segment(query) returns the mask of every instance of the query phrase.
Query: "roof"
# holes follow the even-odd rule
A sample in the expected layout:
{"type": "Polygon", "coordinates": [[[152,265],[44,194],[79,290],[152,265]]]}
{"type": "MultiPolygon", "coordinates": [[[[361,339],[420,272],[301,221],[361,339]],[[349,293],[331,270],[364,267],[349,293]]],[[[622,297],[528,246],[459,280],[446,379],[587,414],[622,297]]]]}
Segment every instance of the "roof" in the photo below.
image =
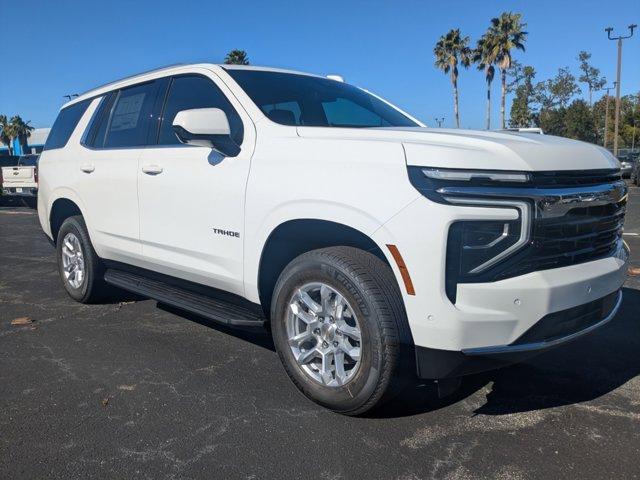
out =
{"type": "Polygon", "coordinates": [[[159,73],[165,73],[169,74],[173,71],[182,68],[189,67],[222,68],[228,70],[242,70],[269,71],[302,75],[319,76],[303,72],[270,67],[258,66],[233,65],[206,63],[197,63],[193,64],[175,64],[143,72],[116,80],[105,84],[87,91],[63,105],[63,108],[105,93],[120,87],[135,83],[141,80],[154,79],[159,73]]]}
{"type": "Polygon", "coordinates": [[[326,78],[319,75],[298,71],[292,70],[273,67],[262,66],[246,65],[225,64],[221,64],[217,66],[219,66],[226,70],[239,70],[262,71],[268,71],[273,72],[295,74],[300,75],[313,76],[322,78],[326,78]]]}

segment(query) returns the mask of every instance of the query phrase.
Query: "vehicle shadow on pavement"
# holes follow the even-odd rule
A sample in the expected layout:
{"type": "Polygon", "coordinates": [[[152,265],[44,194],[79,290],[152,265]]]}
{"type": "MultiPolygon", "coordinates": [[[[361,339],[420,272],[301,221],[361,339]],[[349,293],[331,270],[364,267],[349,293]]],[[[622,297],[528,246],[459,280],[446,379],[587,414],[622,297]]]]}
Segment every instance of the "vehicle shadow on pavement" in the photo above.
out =
{"type": "Polygon", "coordinates": [[[373,412],[370,416],[384,418],[410,416],[437,410],[455,403],[473,394],[486,386],[490,388],[485,404],[475,410],[474,414],[491,415],[502,415],[540,410],[593,400],[616,389],[640,374],[640,290],[623,288],[624,297],[620,312],[610,324],[582,338],[522,363],[498,370],[464,378],[462,386],[452,395],[439,399],[434,385],[418,383],[407,388],[398,398],[373,412]]]}

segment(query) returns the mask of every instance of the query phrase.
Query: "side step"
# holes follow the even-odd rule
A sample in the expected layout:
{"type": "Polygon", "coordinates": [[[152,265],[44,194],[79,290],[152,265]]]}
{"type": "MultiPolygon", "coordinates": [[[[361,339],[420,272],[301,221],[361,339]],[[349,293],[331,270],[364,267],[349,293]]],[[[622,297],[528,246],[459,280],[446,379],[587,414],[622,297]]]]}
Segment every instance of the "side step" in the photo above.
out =
{"type": "Polygon", "coordinates": [[[113,269],[108,269],[104,275],[105,282],[128,291],[153,299],[161,303],[185,310],[222,324],[235,326],[252,327],[264,327],[265,319],[252,309],[227,301],[218,299],[205,295],[197,293],[160,281],[131,273],[113,269]]]}

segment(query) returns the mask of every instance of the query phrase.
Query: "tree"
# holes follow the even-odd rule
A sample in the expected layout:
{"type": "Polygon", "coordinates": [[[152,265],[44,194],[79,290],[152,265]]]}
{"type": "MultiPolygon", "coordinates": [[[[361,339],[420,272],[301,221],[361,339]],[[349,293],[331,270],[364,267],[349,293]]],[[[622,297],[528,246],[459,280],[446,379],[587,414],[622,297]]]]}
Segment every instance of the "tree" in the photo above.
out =
{"type": "Polygon", "coordinates": [[[534,89],[533,80],[535,77],[535,69],[530,66],[519,67],[518,76],[518,81],[514,80],[511,85],[516,85],[515,90],[515,94],[510,111],[510,127],[528,127],[532,125],[534,117],[534,113],[531,108],[531,104],[533,99],[534,89]]]}
{"type": "Polygon", "coordinates": [[[507,71],[507,77],[510,79],[507,83],[507,93],[514,93],[517,89],[517,88],[525,78],[525,74],[524,69],[528,67],[526,67],[516,60],[512,59],[511,65],[507,71]]]}
{"type": "Polygon", "coordinates": [[[20,116],[17,115],[12,117],[10,122],[11,126],[11,132],[13,138],[17,138],[23,150],[25,149],[27,144],[27,139],[31,136],[31,132],[35,129],[30,125],[30,121],[24,122],[20,116]]]}
{"type": "Polygon", "coordinates": [[[13,154],[12,144],[12,140],[14,137],[11,124],[5,115],[0,115],[0,141],[8,147],[9,155],[13,154]]]}
{"type": "Polygon", "coordinates": [[[619,140],[619,144],[627,148],[634,147],[638,147],[639,142],[638,133],[638,129],[640,126],[640,91],[636,94],[625,95],[621,99],[621,110],[620,119],[619,140]]]}
{"type": "Polygon", "coordinates": [[[573,96],[581,92],[575,78],[567,66],[559,69],[557,75],[552,79],[547,79],[546,81],[540,82],[534,87],[536,102],[540,105],[540,109],[547,109],[559,107],[566,107],[573,96]]]}
{"type": "Polygon", "coordinates": [[[469,42],[469,37],[462,37],[459,29],[452,29],[446,34],[440,37],[434,48],[435,62],[435,66],[446,74],[450,74],[450,79],[452,84],[454,97],[454,113],[456,125],[459,129],[460,125],[458,102],[459,97],[457,81],[459,72],[458,69],[458,63],[466,68],[470,65],[472,54],[471,50],[468,46],[469,42]]]}
{"type": "Polygon", "coordinates": [[[478,69],[484,71],[487,88],[486,99],[486,128],[488,131],[491,127],[491,86],[495,72],[494,62],[495,62],[494,50],[490,42],[492,39],[485,33],[478,41],[476,47],[473,52],[473,62],[478,65],[478,69]]]}
{"type": "Polygon", "coordinates": [[[604,95],[592,105],[592,111],[598,127],[599,134],[598,143],[602,145],[604,144],[605,134],[609,145],[611,144],[610,139],[613,139],[614,127],[615,97],[604,95]],[[605,118],[608,112],[608,117],[606,120],[605,118]],[[607,110],[607,101],[609,105],[607,110]],[[605,126],[608,129],[605,131],[605,126]]]}
{"type": "Polygon", "coordinates": [[[224,60],[225,65],[226,64],[245,65],[249,65],[249,60],[247,54],[244,50],[240,50],[234,49],[227,54],[224,60]]]}
{"type": "Polygon", "coordinates": [[[565,129],[565,135],[566,137],[589,142],[595,142],[595,129],[592,111],[589,105],[582,99],[575,99],[566,110],[564,117],[565,129]]]}
{"type": "Polygon", "coordinates": [[[588,102],[589,106],[592,106],[592,93],[603,88],[606,83],[606,78],[600,76],[600,70],[590,65],[589,61],[591,57],[591,54],[585,51],[580,51],[577,58],[580,62],[580,69],[582,73],[578,80],[583,83],[586,83],[588,87],[588,102]]]}
{"type": "Polygon", "coordinates": [[[536,125],[541,128],[546,134],[560,136],[566,136],[565,114],[567,110],[563,107],[548,109],[544,109],[537,113],[534,118],[536,125]]]}
{"type": "Polygon", "coordinates": [[[507,89],[507,72],[512,64],[512,60],[511,51],[514,49],[525,50],[524,43],[529,33],[523,30],[527,25],[521,21],[522,15],[509,12],[504,12],[499,17],[491,19],[491,25],[486,34],[492,49],[493,49],[492,56],[494,56],[497,65],[500,70],[501,78],[501,127],[505,129],[505,105],[507,89]]]}

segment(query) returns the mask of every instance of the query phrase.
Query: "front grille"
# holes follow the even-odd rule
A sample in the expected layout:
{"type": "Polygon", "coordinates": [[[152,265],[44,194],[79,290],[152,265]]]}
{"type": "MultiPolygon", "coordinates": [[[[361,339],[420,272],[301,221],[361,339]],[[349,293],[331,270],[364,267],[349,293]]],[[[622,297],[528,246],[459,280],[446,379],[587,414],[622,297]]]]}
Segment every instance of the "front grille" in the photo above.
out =
{"type": "Polygon", "coordinates": [[[616,291],[606,296],[591,302],[547,315],[540,320],[515,341],[512,345],[517,345],[544,341],[548,341],[567,336],[581,331],[594,325],[608,317],[613,311],[617,302],[619,293],[616,291]]]}
{"type": "Polygon", "coordinates": [[[598,169],[596,170],[570,171],[543,171],[530,173],[531,183],[538,187],[556,187],[585,185],[592,185],[610,183],[621,180],[621,173],[619,169],[598,169]]]}
{"type": "Polygon", "coordinates": [[[626,195],[621,201],[605,205],[591,206],[572,209],[563,216],[552,218],[536,218],[533,223],[531,245],[509,262],[497,277],[504,278],[520,275],[539,270],[544,270],[588,262],[613,255],[619,246],[623,228],[626,205],[626,195]]]}

